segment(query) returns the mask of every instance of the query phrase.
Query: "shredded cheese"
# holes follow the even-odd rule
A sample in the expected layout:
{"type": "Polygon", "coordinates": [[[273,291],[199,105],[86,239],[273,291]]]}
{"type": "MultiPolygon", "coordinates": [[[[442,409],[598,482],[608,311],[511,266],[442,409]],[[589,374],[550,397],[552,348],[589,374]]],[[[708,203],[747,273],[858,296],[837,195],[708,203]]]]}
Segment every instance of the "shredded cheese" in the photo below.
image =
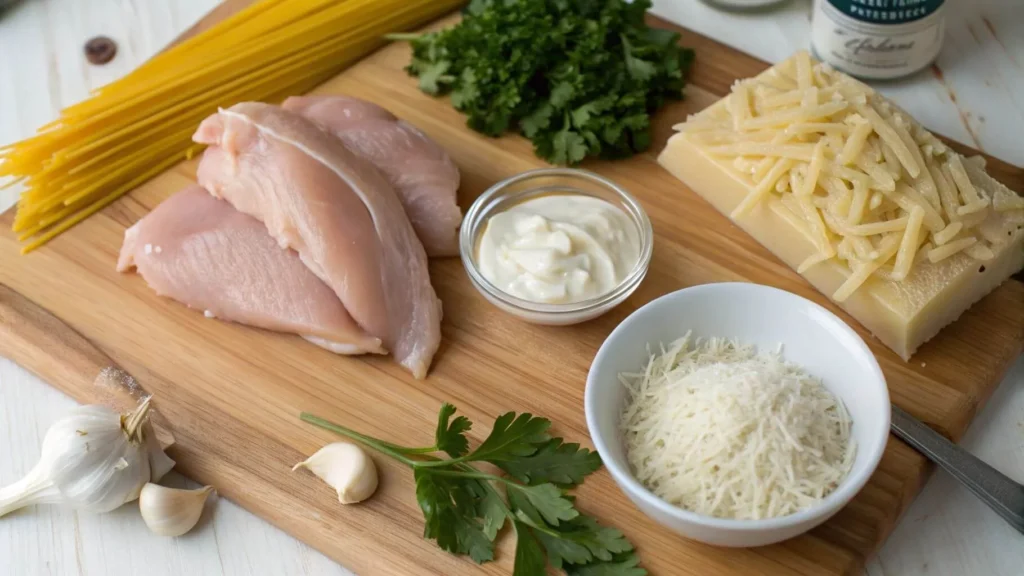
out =
{"type": "Polygon", "coordinates": [[[857,446],[851,436],[852,423],[845,406],[816,379],[794,364],[785,362],[779,353],[758,355],[754,349],[726,339],[691,340],[689,333],[651,357],[641,373],[619,375],[628,395],[620,424],[631,470],[642,484],[669,503],[706,516],[739,519],[758,519],[785,516],[812,506],[836,489],[851,470],[857,446]]]}
{"type": "Polygon", "coordinates": [[[975,244],[978,240],[972,236],[950,242],[941,246],[931,249],[927,254],[930,262],[935,263],[939,262],[956,254],[975,244]]]}
{"type": "Polygon", "coordinates": [[[928,266],[954,256],[982,261],[993,258],[996,250],[1017,232],[995,224],[995,217],[1005,224],[1024,217],[1024,198],[992,183],[980,160],[963,158],[866,85],[813,60],[801,51],[766,74],[737,83],[725,106],[713,107],[681,127],[688,132],[702,130],[696,141],[707,152],[736,167],[742,178],[749,178],[750,190],[730,215],[740,220],[763,202],[796,227],[814,244],[816,251],[797,266],[800,273],[826,261],[837,262],[848,279],[831,297],[843,302],[873,276],[885,282],[904,282],[917,266],[928,266]],[[988,242],[974,246],[967,237],[988,242]]]}
{"type": "Polygon", "coordinates": [[[953,222],[948,225],[942,230],[932,235],[932,239],[936,245],[942,245],[953,239],[963,228],[962,222],[953,222]]]}

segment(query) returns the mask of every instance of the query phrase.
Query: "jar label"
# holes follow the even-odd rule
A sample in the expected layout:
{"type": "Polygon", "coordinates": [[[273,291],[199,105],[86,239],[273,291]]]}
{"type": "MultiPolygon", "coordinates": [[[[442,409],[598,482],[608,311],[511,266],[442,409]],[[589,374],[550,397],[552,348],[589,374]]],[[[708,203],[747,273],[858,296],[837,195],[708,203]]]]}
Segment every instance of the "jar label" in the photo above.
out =
{"type": "Polygon", "coordinates": [[[876,24],[900,24],[922,19],[937,11],[943,4],[945,0],[827,0],[830,4],[843,14],[859,21],[876,24]]]}
{"type": "Polygon", "coordinates": [[[899,77],[914,72],[928,64],[938,55],[944,37],[943,0],[817,0],[812,18],[812,45],[817,57],[846,73],[869,79],[885,79],[899,77]]]}

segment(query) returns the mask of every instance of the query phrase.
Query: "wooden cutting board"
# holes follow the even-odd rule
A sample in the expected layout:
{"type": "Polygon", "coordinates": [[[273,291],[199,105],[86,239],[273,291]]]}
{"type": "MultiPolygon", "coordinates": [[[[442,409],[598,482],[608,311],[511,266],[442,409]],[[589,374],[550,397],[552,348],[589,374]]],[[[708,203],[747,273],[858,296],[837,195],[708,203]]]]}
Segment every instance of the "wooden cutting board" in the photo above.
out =
{"type": "MultiPolygon", "coordinates": [[[[429,444],[439,404],[448,400],[477,423],[471,437],[479,442],[495,416],[511,409],[551,417],[555,433],[588,445],[583,409],[583,388],[588,367],[603,338],[628,314],[651,299],[686,286],[717,281],[751,281],[783,288],[824,304],[862,332],[874,350],[887,377],[894,402],[957,440],[1023,347],[1024,334],[1024,283],[1008,281],[923,348],[910,363],[903,362],[763,248],[658,166],[653,158],[670,134],[670,126],[725,94],[734,79],[755,75],[768,65],[686,30],[683,41],[698,52],[686,100],[658,113],[653,150],[630,160],[586,165],[632,190],[649,212],[656,234],[652,269],[640,289],[625,303],[600,319],[575,327],[542,327],[522,323],[491,306],[472,288],[457,258],[431,262],[432,279],[445,308],[442,346],[428,379],[416,382],[387,358],[349,358],[332,355],[298,338],[216,321],[155,295],[139,276],[116,274],[114,265],[125,228],[193,179],[194,161],[174,168],[31,255],[22,257],[9,230],[13,211],[0,217],[0,306],[0,354],[7,355],[83,403],[99,401],[90,382],[101,367],[113,360],[134,375],[153,393],[178,442],[171,450],[180,470],[361,574],[511,574],[511,541],[502,542],[497,562],[480,567],[449,555],[421,537],[422,523],[409,470],[378,457],[382,481],[376,496],[361,506],[342,507],[327,486],[306,473],[290,473],[291,466],[336,437],[297,420],[305,410],[364,432],[407,445],[429,444]]],[[[581,508],[624,530],[652,574],[857,574],[866,558],[879,548],[931,470],[923,457],[898,440],[891,439],[877,473],[852,503],[828,523],[806,535],[775,546],[743,550],[716,549],[669,534],[632,507],[603,470],[577,490],[581,508]]],[[[466,129],[463,118],[445,102],[420,93],[402,68],[409,60],[409,47],[398,43],[376,53],[317,90],[322,93],[346,93],[377,102],[424,130],[452,153],[464,176],[458,200],[464,209],[489,185],[514,173],[543,165],[521,137],[490,139],[466,129]]],[[[1024,189],[1024,170],[992,159],[990,172],[1015,190],[1024,189]]],[[[219,18],[247,2],[240,1],[214,14],[219,18]]]]}

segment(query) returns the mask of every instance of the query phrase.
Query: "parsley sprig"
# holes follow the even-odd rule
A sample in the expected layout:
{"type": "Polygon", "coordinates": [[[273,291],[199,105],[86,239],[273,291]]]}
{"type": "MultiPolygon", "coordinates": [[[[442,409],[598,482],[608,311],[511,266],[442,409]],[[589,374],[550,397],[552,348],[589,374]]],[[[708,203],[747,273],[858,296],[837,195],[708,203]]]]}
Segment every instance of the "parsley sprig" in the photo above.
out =
{"type": "Polygon", "coordinates": [[[680,99],[693,52],[678,46],[679,35],[668,30],[648,28],[643,18],[651,0],[472,0],[464,11],[463,19],[451,28],[425,34],[394,34],[389,39],[411,41],[414,56],[406,71],[418,77],[421,90],[432,95],[449,94],[453,106],[467,115],[467,124],[475,130],[494,137],[515,129],[532,141],[537,155],[555,164],[575,164],[589,156],[611,158],[628,156],[650,147],[650,115],[668,99],[680,99]]]}
{"type": "Polygon", "coordinates": [[[505,413],[497,418],[488,437],[471,451],[467,435],[473,424],[464,416],[455,416],[456,408],[446,402],[440,409],[433,446],[405,447],[368,436],[305,412],[301,419],[359,442],[412,468],[416,485],[416,497],[425,519],[424,535],[450,553],[470,556],[477,564],[493,560],[496,537],[507,523],[512,527],[517,543],[513,576],[531,576],[544,573],[548,564],[570,576],[645,576],[646,570],[642,569],[630,543],[618,529],[604,526],[576,509],[574,497],[567,492],[602,465],[597,453],[549,435],[550,421],[530,414],[505,413]],[[505,475],[490,474],[475,467],[473,463],[489,463],[504,471],[505,475]]]}

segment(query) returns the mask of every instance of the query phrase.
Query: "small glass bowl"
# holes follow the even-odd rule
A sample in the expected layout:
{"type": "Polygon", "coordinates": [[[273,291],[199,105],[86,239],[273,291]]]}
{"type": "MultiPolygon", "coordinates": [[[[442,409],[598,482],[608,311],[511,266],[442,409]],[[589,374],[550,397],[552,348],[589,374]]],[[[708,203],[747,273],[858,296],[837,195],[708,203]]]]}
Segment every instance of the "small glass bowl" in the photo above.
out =
{"type": "Polygon", "coordinates": [[[570,325],[590,320],[614,308],[633,293],[645,277],[649,267],[653,245],[653,230],[648,217],[639,202],[629,193],[608,179],[589,171],[565,168],[545,168],[525,172],[499,182],[484,192],[467,211],[460,232],[460,251],[463,264],[474,286],[495,306],[528,322],[547,325],[570,325]],[[638,261],[618,285],[608,292],[587,300],[564,304],[537,303],[518,298],[503,291],[485,278],[477,267],[476,250],[479,237],[492,216],[529,199],[554,193],[587,195],[605,200],[623,211],[634,225],[640,242],[638,261]]]}

